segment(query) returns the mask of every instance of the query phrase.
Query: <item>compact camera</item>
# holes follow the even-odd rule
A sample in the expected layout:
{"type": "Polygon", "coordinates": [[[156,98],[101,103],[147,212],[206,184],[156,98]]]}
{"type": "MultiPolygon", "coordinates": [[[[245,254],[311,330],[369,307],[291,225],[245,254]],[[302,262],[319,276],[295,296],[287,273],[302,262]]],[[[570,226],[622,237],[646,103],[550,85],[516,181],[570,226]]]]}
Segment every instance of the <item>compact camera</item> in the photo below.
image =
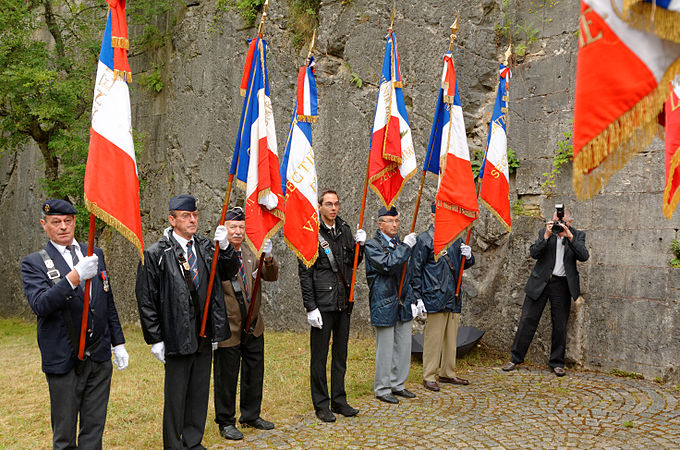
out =
{"type": "Polygon", "coordinates": [[[556,204],[555,206],[557,218],[558,218],[553,224],[552,229],[552,233],[556,235],[564,231],[567,226],[563,219],[565,213],[564,204],[556,204]]]}

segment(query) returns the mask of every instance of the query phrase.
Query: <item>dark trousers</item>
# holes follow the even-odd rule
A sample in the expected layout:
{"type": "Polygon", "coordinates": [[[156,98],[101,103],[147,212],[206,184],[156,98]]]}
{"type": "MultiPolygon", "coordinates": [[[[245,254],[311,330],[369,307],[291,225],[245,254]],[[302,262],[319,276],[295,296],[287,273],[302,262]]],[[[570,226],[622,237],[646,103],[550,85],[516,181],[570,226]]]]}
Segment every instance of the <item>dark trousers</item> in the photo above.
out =
{"type": "Polygon", "coordinates": [[[111,360],[99,363],[86,359],[81,375],[77,375],[74,368],[67,373],[58,375],[46,374],[50,397],[52,432],[53,430],[53,449],[101,449],[109,397],[112,372],[112,365],[111,360]],[[76,425],[80,425],[76,444],[76,425]]]}
{"type": "Polygon", "coordinates": [[[183,356],[172,356],[166,355],[163,422],[163,435],[164,449],[205,449],[201,444],[204,431],[208,407],[212,353],[210,345],[206,345],[203,351],[183,356]]]}
{"type": "Polygon", "coordinates": [[[549,363],[550,367],[564,367],[564,359],[566,347],[567,322],[570,312],[571,300],[566,277],[557,277],[553,275],[538,299],[534,300],[528,297],[525,298],[518,328],[511,351],[511,361],[517,364],[522,363],[536,330],[548,299],[550,299],[550,304],[552,327],[551,351],[549,363]]]}
{"type": "Polygon", "coordinates": [[[235,424],[235,414],[237,387],[239,376],[239,367],[241,372],[240,383],[240,416],[239,420],[241,423],[253,421],[260,416],[262,399],[264,367],[264,335],[257,337],[249,336],[237,346],[221,348],[217,349],[214,354],[214,389],[215,421],[220,427],[235,424]]]}
{"type": "Polygon", "coordinates": [[[312,400],[315,410],[329,409],[329,405],[335,407],[341,407],[347,404],[344,378],[346,371],[347,351],[350,323],[350,318],[345,311],[336,311],[334,312],[321,312],[323,324],[322,329],[311,327],[310,336],[310,348],[311,352],[310,363],[310,379],[312,400]],[[332,334],[331,389],[331,396],[329,400],[326,372],[326,366],[331,335],[332,334]]]}

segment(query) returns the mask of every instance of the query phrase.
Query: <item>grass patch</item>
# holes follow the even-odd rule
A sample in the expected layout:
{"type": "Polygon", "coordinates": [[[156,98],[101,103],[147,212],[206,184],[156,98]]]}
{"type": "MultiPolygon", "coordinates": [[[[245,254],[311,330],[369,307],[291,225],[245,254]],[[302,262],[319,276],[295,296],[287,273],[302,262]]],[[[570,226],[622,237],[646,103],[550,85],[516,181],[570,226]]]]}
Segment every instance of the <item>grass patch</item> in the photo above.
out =
{"type": "Polygon", "coordinates": [[[632,428],[634,425],[635,424],[631,421],[625,421],[621,424],[625,427],[628,428],[632,428]]]}
{"type": "Polygon", "coordinates": [[[633,379],[644,379],[644,376],[642,374],[633,372],[629,372],[617,369],[612,369],[609,373],[609,374],[617,377],[633,379]]]}

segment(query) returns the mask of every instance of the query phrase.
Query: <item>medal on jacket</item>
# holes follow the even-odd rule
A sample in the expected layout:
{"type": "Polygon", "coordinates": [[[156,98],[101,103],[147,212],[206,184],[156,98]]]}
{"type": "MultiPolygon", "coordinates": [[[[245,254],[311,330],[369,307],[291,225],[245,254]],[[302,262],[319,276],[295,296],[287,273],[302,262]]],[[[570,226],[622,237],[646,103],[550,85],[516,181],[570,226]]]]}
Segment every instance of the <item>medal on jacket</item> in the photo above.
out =
{"type": "Polygon", "coordinates": [[[182,265],[185,271],[190,271],[190,266],[184,255],[182,254],[183,255],[178,255],[178,259],[179,261],[182,265]]]}
{"type": "Polygon", "coordinates": [[[103,288],[104,292],[109,292],[110,289],[108,277],[106,270],[102,270],[100,273],[102,278],[103,284],[103,288]]]}
{"type": "Polygon", "coordinates": [[[326,255],[327,253],[327,256],[330,252],[329,243],[326,241],[322,242],[321,241],[321,245],[326,255]]]}

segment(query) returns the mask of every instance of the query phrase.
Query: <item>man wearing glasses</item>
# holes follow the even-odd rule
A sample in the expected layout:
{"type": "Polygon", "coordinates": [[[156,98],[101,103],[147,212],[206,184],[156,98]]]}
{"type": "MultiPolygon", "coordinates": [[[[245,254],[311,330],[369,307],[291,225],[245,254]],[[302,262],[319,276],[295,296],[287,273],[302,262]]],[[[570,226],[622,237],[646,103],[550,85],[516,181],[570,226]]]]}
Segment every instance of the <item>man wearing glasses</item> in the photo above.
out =
{"type": "Polygon", "coordinates": [[[201,444],[204,431],[208,405],[212,356],[211,342],[223,341],[231,335],[220,280],[232,278],[239,270],[239,261],[233,247],[228,243],[226,226],[218,226],[214,238],[220,249],[206,327],[206,340],[201,339],[199,335],[215,243],[198,233],[198,214],[195,197],[188,195],[178,195],[170,199],[168,220],[171,226],[165,230],[163,237],[144,252],[144,264],[140,263],[137,272],[136,293],[144,337],[154,356],[165,365],[164,407],[163,414],[163,449],[205,448],[201,444]]]}
{"type": "Polygon", "coordinates": [[[359,261],[363,256],[363,244],[366,239],[366,233],[359,228],[354,239],[350,227],[338,215],[340,203],[336,191],[328,190],[321,194],[318,201],[320,218],[319,235],[319,256],[313,265],[307,268],[302,261],[297,262],[303,300],[310,326],[310,379],[312,400],[317,417],[324,422],[335,422],[334,412],[348,417],[356,415],[359,411],[347,404],[344,379],[346,370],[347,351],[352,305],[348,302],[354,259],[355,243],[361,243],[359,261]],[[326,366],[331,335],[332,339],[331,390],[329,398],[326,373],[326,366]]]}

